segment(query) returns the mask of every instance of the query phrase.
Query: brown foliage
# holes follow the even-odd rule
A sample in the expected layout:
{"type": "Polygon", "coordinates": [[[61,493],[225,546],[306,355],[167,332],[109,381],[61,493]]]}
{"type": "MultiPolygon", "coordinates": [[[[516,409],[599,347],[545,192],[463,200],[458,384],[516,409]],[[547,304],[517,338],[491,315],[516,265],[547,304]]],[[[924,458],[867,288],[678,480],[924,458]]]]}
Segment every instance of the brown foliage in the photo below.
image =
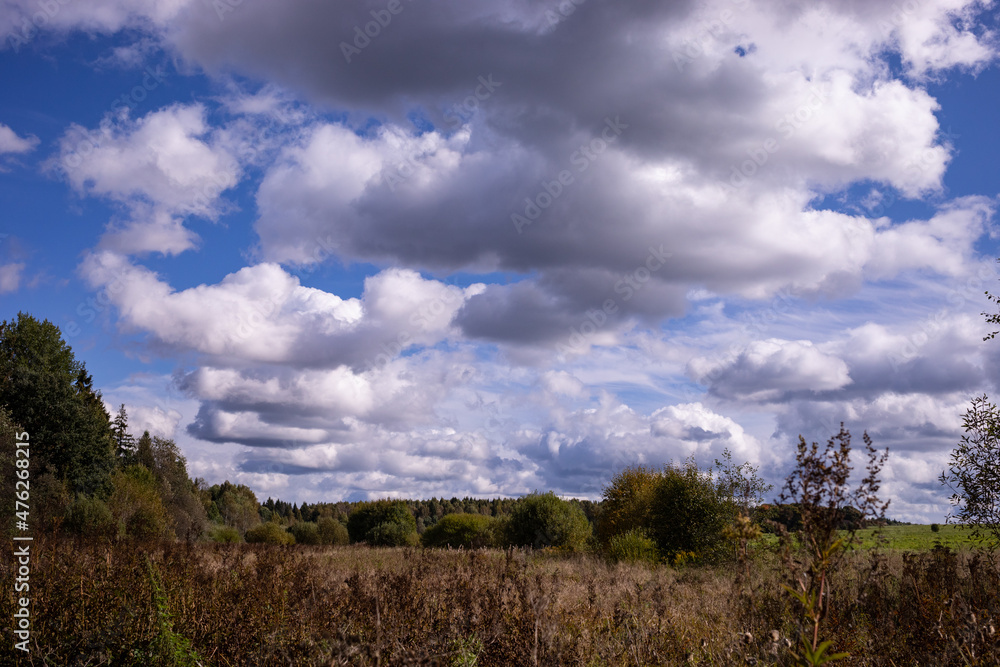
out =
{"type": "MultiPolygon", "coordinates": [[[[162,641],[150,571],[157,573],[173,633],[187,639],[206,665],[453,665],[462,646],[479,645],[477,665],[675,665],[691,660],[704,664],[789,664],[785,638],[794,635],[795,617],[781,588],[781,560],[771,554],[756,562],[745,594],[740,595],[735,568],[670,568],[606,563],[589,555],[566,556],[510,550],[477,551],[171,543],[130,545],[48,538],[34,543],[31,582],[33,628],[31,653],[22,665],[151,665],[145,655],[162,641]]],[[[842,584],[832,594],[827,633],[858,665],[996,665],[1000,649],[995,625],[1000,616],[1000,566],[982,555],[937,551],[919,556],[849,554],[842,566],[842,584]]],[[[0,556],[0,577],[14,580],[9,542],[0,556]]],[[[11,619],[13,596],[10,587],[0,599],[0,614],[11,619]]]]}

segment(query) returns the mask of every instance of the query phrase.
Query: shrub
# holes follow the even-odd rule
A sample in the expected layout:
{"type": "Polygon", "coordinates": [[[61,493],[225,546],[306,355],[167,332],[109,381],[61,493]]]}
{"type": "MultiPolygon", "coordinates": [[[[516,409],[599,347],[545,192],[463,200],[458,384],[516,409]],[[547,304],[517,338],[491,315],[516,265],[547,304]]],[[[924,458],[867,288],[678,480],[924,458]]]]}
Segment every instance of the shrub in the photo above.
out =
{"type": "Polygon", "coordinates": [[[506,515],[493,517],[488,530],[490,543],[495,547],[503,548],[510,545],[509,537],[510,527],[510,517],[506,515]]]}
{"type": "Polygon", "coordinates": [[[655,542],[641,529],[632,529],[616,535],[610,539],[606,552],[608,559],[612,562],[620,562],[637,563],[641,562],[652,563],[658,562],[660,558],[655,542]]]}
{"type": "Polygon", "coordinates": [[[246,542],[251,543],[275,544],[280,545],[291,545],[295,543],[295,537],[289,532],[276,523],[271,522],[261,524],[246,531],[245,536],[246,542]]]}
{"type": "MultiPolygon", "coordinates": [[[[672,562],[678,554],[684,554],[684,560],[717,559],[726,555],[724,530],[736,526],[737,514],[746,517],[758,513],[763,494],[771,488],[757,476],[757,469],[748,463],[735,465],[727,449],[721,461],[717,460],[714,467],[701,472],[692,458],[681,465],[668,465],[658,468],[637,465],[626,468],[615,475],[603,492],[602,510],[597,520],[597,538],[606,550],[613,538],[631,531],[641,531],[656,543],[660,555],[672,562]]],[[[737,544],[746,546],[742,537],[737,544]]],[[[730,549],[729,555],[738,552],[730,549]]]]}
{"type": "Polygon", "coordinates": [[[118,524],[118,532],[120,537],[129,537],[142,540],[163,538],[170,534],[166,510],[159,494],[159,484],[151,471],[141,465],[133,465],[124,470],[113,473],[110,480],[112,489],[107,505],[118,524]]]}
{"type": "Polygon", "coordinates": [[[117,529],[115,520],[110,510],[105,502],[98,498],[94,498],[79,494],[67,513],[66,526],[70,530],[82,536],[98,538],[111,538],[116,535],[117,529]]]}
{"type": "Polygon", "coordinates": [[[716,560],[728,555],[723,529],[733,523],[736,517],[736,506],[727,499],[725,491],[717,486],[708,472],[700,472],[694,460],[689,460],[682,466],[665,466],[655,488],[652,499],[650,532],[662,556],[671,561],[679,554],[685,554],[686,559],[716,560]]]}
{"type": "Polygon", "coordinates": [[[43,530],[59,531],[72,504],[73,499],[68,490],[68,486],[66,482],[57,478],[52,472],[45,472],[31,478],[30,485],[31,515],[34,519],[34,525],[43,530]]]}
{"type": "Polygon", "coordinates": [[[536,492],[525,497],[515,504],[511,510],[507,530],[507,543],[516,546],[531,546],[535,548],[554,547],[572,551],[583,550],[591,534],[591,526],[581,508],[573,503],[560,499],[551,492],[540,494],[536,492]]]}
{"type": "Polygon", "coordinates": [[[940,528],[939,524],[933,522],[930,526],[931,531],[935,533],[939,532],[940,528]]]}
{"type": "Polygon", "coordinates": [[[493,518],[485,515],[466,513],[456,513],[446,515],[422,534],[422,544],[428,547],[477,548],[494,546],[493,518]]]}
{"type": "Polygon", "coordinates": [[[602,545],[607,546],[614,536],[633,530],[646,530],[650,525],[650,510],[656,485],[661,475],[659,470],[649,467],[638,465],[628,467],[615,474],[608,486],[603,490],[602,497],[601,513],[596,523],[597,538],[602,545]]]}
{"type": "Polygon", "coordinates": [[[318,545],[322,543],[317,524],[312,522],[299,521],[288,528],[288,532],[293,536],[295,544],[318,545]]]}
{"type": "Polygon", "coordinates": [[[215,525],[209,532],[209,537],[213,542],[229,544],[234,543],[240,543],[242,539],[238,530],[234,527],[222,525],[215,525]]]}
{"type": "Polygon", "coordinates": [[[404,501],[379,500],[379,501],[361,503],[353,509],[348,518],[347,529],[352,543],[364,542],[376,546],[392,546],[415,545],[418,541],[415,519],[404,501]]]}
{"type": "Polygon", "coordinates": [[[386,522],[377,525],[368,532],[366,542],[372,546],[384,546],[388,547],[403,546],[416,546],[419,542],[419,537],[416,531],[414,520],[412,528],[404,523],[396,522],[386,522]]]}
{"type": "Polygon", "coordinates": [[[348,529],[344,524],[334,518],[326,516],[318,519],[317,524],[320,540],[320,544],[327,545],[345,545],[350,543],[348,529]]]}

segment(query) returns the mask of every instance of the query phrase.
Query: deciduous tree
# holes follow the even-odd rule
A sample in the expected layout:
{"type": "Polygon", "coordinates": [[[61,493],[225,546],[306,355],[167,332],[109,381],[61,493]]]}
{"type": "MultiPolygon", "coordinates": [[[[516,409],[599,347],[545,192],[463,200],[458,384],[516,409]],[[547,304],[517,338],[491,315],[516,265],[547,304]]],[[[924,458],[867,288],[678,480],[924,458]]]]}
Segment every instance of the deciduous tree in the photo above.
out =
{"type": "Polygon", "coordinates": [[[425,531],[421,537],[422,544],[429,547],[476,548],[494,546],[494,532],[491,528],[496,519],[481,514],[463,513],[453,513],[443,517],[436,523],[425,531]]]}
{"type": "Polygon", "coordinates": [[[554,547],[575,551],[584,549],[591,534],[591,526],[580,506],[561,499],[551,492],[542,494],[537,492],[529,495],[514,504],[508,517],[507,530],[507,539],[510,544],[517,546],[531,546],[535,548],[554,547]]]}
{"type": "Polygon", "coordinates": [[[974,398],[962,421],[965,433],[952,453],[949,468],[941,474],[940,481],[952,490],[951,501],[955,509],[948,517],[948,522],[963,524],[971,527],[973,537],[980,541],[1000,545],[1000,410],[985,395],[974,398]]]}
{"type": "Polygon", "coordinates": [[[220,517],[226,525],[234,527],[243,534],[249,529],[261,523],[259,512],[259,503],[253,491],[245,485],[235,485],[227,481],[220,485],[213,485],[210,490],[212,499],[220,517]]]}
{"type": "Polygon", "coordinates": [[[415,545],[418,540],[415,520],[405,501],[380,500],[361,503],[352,510],[348,518],[347,526],[352,543],[365,542],[374,546],[396,546],[415,545]]]}

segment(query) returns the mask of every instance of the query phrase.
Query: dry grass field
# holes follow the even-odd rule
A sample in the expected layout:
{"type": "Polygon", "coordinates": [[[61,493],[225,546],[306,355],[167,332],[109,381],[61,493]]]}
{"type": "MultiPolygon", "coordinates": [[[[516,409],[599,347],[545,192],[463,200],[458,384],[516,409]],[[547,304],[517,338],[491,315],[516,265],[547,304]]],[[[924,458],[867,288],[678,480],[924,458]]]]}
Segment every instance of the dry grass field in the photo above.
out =
{"type": "MultiPolygon", "coordinates": [[[[477,551],[206,544],[117,545],[54,539],[36,544],[31,581],[33,625],[31,654],[19,656],[17,664],[44,665],[591,665],[795,665],[789,647],[799,636],[798,612],[784,591],[782,561],[772,553],[757,553],[748,580],[741,579],[736,566],[670,568],[607,563],[597,557],[511,550],[477,551]]],[[[830,616],[824,622],[824,636],[851,656],[843,665],[999,665],[1000,567],[981,553],[940,549],[921,553],[895,551],[850,553],[835,577],[830,616]]],[[[14,602],[11,592],[2,599],[4,618],[11,618],[14,602]]],[[[0,563],[6,581],[13,577],[10,553],[0,563]]]]}

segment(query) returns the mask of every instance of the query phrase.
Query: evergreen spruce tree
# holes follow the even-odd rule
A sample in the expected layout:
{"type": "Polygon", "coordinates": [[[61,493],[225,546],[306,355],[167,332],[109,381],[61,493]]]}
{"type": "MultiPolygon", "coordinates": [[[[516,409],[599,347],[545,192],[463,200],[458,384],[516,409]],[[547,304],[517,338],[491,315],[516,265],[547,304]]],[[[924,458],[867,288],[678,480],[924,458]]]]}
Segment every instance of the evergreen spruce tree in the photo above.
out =
{"type": "Polygon", "coordinates": [[[128,419],[126,409],[124,404],[122,404],[112,423],[111,430],[116,449],[116,456],[120,467],[124,468],[137,462],[137,444],[135,438],[128,432],[128,419]]]}
{"type": "Polygon", "coordinates": [[[8,410],[13,421],[30,433],[33,461],[39,474],[49,472],[68,485],[70,493],[92,493],[105,483],[115,465],[115,448],[109,415],[104,408],[100,393],[94,390],[93,381],[82,362],[78,361],[55,325],[20,312],[16,320],[0,322],[0,406],[8,410]]]}

